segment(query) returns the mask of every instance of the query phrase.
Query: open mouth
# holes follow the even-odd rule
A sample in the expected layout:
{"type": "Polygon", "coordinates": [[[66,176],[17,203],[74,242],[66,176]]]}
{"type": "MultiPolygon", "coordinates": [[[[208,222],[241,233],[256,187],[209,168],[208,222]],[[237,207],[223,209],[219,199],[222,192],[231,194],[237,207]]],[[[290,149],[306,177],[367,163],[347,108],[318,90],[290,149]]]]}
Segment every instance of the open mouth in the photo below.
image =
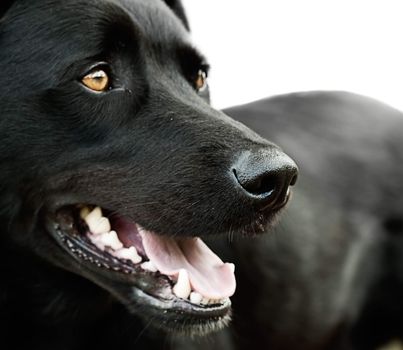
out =
{"type": "Polygon", "coordinates": [[[75,205],[61,208],[51,222],[50,231],[67,251],[83,264],[88,264],[92,271],[106,272],[110,275],[119,275],[133,286],[137,298],[142,298],[142,303],[150,306],[157,313],[174,315],[175,319],[182,318],[185,325],[196,321],[199,326],[202,322],[216,323],[219,329],[229,321],[231,309],[230,297],[234,294],[236,285],[233,264],[223,262],[199,237],[176,237],[160,235],[150,232],[132,221],[106,209],[91,205],[75,205]]]}

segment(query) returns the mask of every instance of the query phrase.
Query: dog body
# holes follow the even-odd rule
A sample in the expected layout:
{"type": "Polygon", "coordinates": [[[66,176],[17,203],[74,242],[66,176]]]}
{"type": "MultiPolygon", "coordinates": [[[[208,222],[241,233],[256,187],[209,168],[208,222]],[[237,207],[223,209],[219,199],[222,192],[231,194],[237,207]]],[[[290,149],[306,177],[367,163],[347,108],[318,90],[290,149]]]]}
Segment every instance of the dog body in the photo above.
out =
{"type": "Polygon", "coordinates": [[[234,298],[234,331],[242,340],[233,341],[228,330],[218,336],[216,346],[229,349],[264,343],[275,348],[325,349],[334,344],[350,344],[350,331],[361,341],[360,332],[371,326],[372,299],[380,294],[370,288],[382,288],[399,276],[399,257],[389,256],[386,249],[398,249],[402,203],[401,197],[402,117],[398,112],[369,100],[345,94],[287,95],[226,111],[233,119],[209,106],[204,78],[208,69],[204,58],[191,44],[182,5],[177,1],[103,0],[19,0],[3,2],[0,8],[0,75],[1,195],[0,200],[2,285],[0,292],[0,315],[3,325],[2,340],[7,348],[51,349],[104,349],[133,346],[148,349],[200,346],[189,341],[177,345],[165,331],[200,334],[225,327],[231,313],[227,297],[233,294],[233,274],[229,265],[222,262],[195,237],[207,238],[224,234],[235,238],[229,247],[226,238],[215,243],[222,259],[237,262],[238,292],[234,298]],[[123,242],[157,265],[160,272],[151,272],[116,258],[111,247],[94,249],[94,231],[81,212],[102,210],[123,242]],[[175,258],[188,257],[193,293],[208,295],[213,304],[191,302],[173,292],[180,280],[172,262],[158,254],[167,250],[175,258]],[[289,199],[289,186],[295,184],[297,169],[293,161],[265,137],[279,144],[302,164],[301,182],[289,211],[274,235],[254,240],[238,238],[266,231],[289,199]],[[218,286],[203,286],[211,277],[218,286]],[[211,262],[220,269],[204,270],[211,262]],[[243,124],[259,131],[262,138],[243,124]],[[202,256],[203,265],[194,257],[202,256]]]}
{"type": "Polygon", "coordinates": [[[233,328],[203,342],[180,344],[179,349],[203,349],[208,346],[213,349],[296,349],[318,350],[329,349],[376,349],[393,339],[402,339],[402,252],[403,170],[400,163],[403,158],[403,113],[372,99],[344,92],[312,92],[282,95],[226,110],[227,114],[240,121],[282,146],[286,152],[299,161],[300,175],[291,203],[278,226],[268,235],[251,240],[234,238],[230,250],[223,241],[221,248],[230,260],[237,261],[237,278],[239,285],[234,300],[233,328]]]}
{"type": "Polygon", "coordinates": [[[402,253],[403,169],[401,162],[403,158],[403,114],[379,102],[352,94],[337,92],[292,94],[276,97],[233,109],[226,112],[280,145],[300,163],[300,178],[291,203],[275,233],[255,242],[245,241],[237,243],[236,255],[245,257],[237,276],[240,284],[237,295],[242,313],[237,326],[248,332],[249,346],[264,339],[273,349],[332,349],[372,349],[393,338],[401,338],[402,253]],[[241,320],[257,317],[257,323],[252,325],[241,320]],[[248,299],[252,305],[241,302],[248,299]]]}

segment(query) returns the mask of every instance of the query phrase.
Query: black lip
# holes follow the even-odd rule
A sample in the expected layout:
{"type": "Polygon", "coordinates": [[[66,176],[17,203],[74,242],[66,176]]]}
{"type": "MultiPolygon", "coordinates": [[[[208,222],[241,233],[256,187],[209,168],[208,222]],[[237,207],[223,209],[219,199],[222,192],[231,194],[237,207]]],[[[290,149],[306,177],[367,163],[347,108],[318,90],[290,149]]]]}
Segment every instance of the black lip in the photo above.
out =
{"type": "Polygon", "coordinates": [[[284,195],[284,200],[275,207],[269,207],[260,211],[257,211],[256,215],[253,219],[249,225],[246,225],[236,231],[234,230],[235,234],[239,233],[244,236],[248,237],[257,235],[267,233],[270,229],[276,222],[283,210],[289,202],[292,196],[292,190],[290,192],[284,195]]]}
{"type": "Polygon", "coordinates": [[[116,258],[109,254],[99,251],[90,241],[87,237],[80,235],[78,230],[75,226],[73,215],[63,211],[58,210],[54,215],[48,215],[46,222],[46,229],[62,248],[80,264],[80,270],[84,266],[87,272],[96,283],[99,279],[101,285],[113,290],[112,293],[134,313],[143,312],[147,305],[147,314],[161,319],[161,326],[168,330],[173,330],[181,332],[193,332],[192,328],[197,327],[196,334],[203,333],[204,326],[206,327],[205,332],[224,327],[229,322],[231,313],[231,303],[229,299],[219,304],[197,305],[176,297],[172,292],[173,283],[168,277],[158,273],[148,272],[133,264],[116,258]]]}
{"type": "Polygon", "coordinates": [[[292,195],[292,191],[290,189],[290,191],[286,193],[281,195],[281,196],[283,199],[284,200],[277,205],[270,210],[272,210],[277,211],[282,209],[287,205],[290,200],[292,195]]]}
{"type": "Polygon", "coordinates": [[[215,331],[224,328],[231,321],[231,303],[229,299],[224,304],[218,305],[214,305],[207,307],[197,306],[179,299],[171,300],[162,300],[146,293],[142,290],[133,286],[131,292],[135,297],[134,302],[126,306],[135,313],[140,310],[144,310],[144,304],[149,305],[149,313],[148,318],[150,322],[157,320],[156,325],[164,330],[173,331],[177,333],[183,333],[189,335],[196,335],[200,336],[209,333],[214,329],[215,331]]]}

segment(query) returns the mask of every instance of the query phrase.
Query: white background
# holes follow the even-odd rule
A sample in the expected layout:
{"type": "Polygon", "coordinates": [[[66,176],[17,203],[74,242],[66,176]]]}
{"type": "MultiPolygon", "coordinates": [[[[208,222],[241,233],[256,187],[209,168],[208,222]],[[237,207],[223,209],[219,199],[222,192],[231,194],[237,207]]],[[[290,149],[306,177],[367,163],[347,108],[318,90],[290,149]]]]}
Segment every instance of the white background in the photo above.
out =
{"type": "Polygon", "coordinates": [[[183,0],[191,25],[193,41],[205,54],[212,66],[209,82],[211,89],[213,105],[219,108],[243,103],[276,94],[305,90],[348,90],[376,98],[403,110],[403,1],[376,0],[241,0],[183,0]]]}

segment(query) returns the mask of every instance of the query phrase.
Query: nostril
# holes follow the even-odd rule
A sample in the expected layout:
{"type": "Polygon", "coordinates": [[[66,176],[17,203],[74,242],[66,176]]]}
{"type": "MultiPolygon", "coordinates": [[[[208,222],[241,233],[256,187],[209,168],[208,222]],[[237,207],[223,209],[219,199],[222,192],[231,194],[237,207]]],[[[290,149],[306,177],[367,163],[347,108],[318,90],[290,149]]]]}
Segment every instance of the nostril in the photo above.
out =
{"type": "Polygon", "coordinates": [[[237,174],[236,169],[232,169],[237,180],[244,190],[253,195],[260,196],[270,196],[275,190],[279,184],[279,180],[276,175],[266,174],[262,174],[262,176],[246,176],[243,174],[237,174]]]}
{"type": "Polygon", "coordinates": [[[290,182],[289,186],[294,186],[296,183],[298,178],[298,174],[295,174],[292,178],[290,182]]]}
{"type": "Polygon", "coordinates": [[[255,206],[261,210],[265,210],[270,208],[275,209],[283,206],[287,203],[289,196],[289,187],[296,183],[298,175],[298,168],[291,158],[280,151],[274,150],[261,149],[254,152],[246,152],[240,155],[232,170],[237,183],[238,189],[242,189],[243,196],[252,201],[255,206]]]}

